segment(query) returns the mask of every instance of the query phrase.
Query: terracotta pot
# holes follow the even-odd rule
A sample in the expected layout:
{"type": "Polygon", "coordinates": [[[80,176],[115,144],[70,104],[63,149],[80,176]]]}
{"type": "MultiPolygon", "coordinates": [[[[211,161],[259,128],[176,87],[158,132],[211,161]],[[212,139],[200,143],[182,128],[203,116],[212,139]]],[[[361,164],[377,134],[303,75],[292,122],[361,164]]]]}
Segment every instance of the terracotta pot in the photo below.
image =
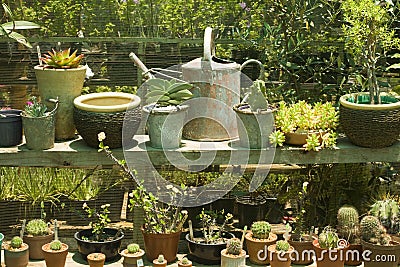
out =
{"type": "Polygon", "coordinates": [[[140,249],[140,251],[136,253],[128,253],[128,252],[127,248],[120,253],[121,257],[123,257],[123,261],[122,263],[124,267],[136,267],[138,266],[137,262],[142,260],[142,256],[145,254],[144,250],[140,249]]]}
{"type": "Polygon", "coordinates": [[[239,255],[232,255],[227,253],[227,249],[223,249],[221,252],[221,267],[238,267],[245,266],[246,264],[246,251],[242,249],[239,255]]]}
{"type": "Polygon", "coordinates": [[[314,240],[313,243],[313,247],[315,252],[316,260],[317,267],[344,267],[344,264],[346,256],[346,251],[348,250],[349,246],[345,247],[346,248],[335,249],[328,252],[327,249],[322,249],[319,244],[318,240],[314,240]]]}
{"type": "Polygon", "coordinates": [[[101,253],[92,253],[87,256],[87,260],[89,264],[90,267],[103,267],[105,262],[106,257],[105,254],[101,253]]]}
{"type": "Polygon", "coordinates": [[[277,235],[271,232],[268,239],[256,239],[252,237],[252,233],[250,230],[245,236],[246,241],[246,245],[249,256],[249,259],[251,263],[262,265],[266,265],[269,264],[268,250],[267,247],[275,243],[277,239],[277,235]]]}
{"type": "Polygon", "coordinates": [[[146,256],[149,261],[153,261],[155,258],[156,260],[161,253],[163,255],[167,262],[171,262],[175,261],[177,255],[178,249],[178,244],[180,237],[181,231],[175,233],[165,234],[160,234],[146,233],[143,228],[141,229],[144,241],[146,256]]]}
{"type": "Polygon", "coordinates": [[[298,265],[307,265],[312,263],[313,261],[312,257],[313,255],[312,253],[308,253],[313,251],[312,239],[309,235],[309,239],[300,241],[290,239],[288,240],[289,244],[293,247],[296,254],[291,254],[293,255],[292,259],[292,263],[298,265]]]}
{"type": "Polygon", "coordinates": [[[158,262],[158,259],[154,259],[153,262],[154,267],[166,267],[167,265],[167,260],[164,259],[164,261],[162,263],[158,262]]]}
{"type": "Polygon", "coordinates": [[[187,264],[182,263],[182,261],[178,261],[178,267],[192,267],[192,263],[189,259],[187,264]]]}
{"type": "Polygon", "coordinates": [[[353,266],[357,266],[361,264],[362,262],[362,257],[363,249],[361,244],[350,244],[348,251],[347,256],[345,260],[345,265],[353,266]]]}
{"type": "Polygon", "coordinates": [[[62,243],[62,249],[58,251],[54,251],[50,249],[50,243],[48,243],[42,246],[42,248],[46,264],[47,267],[63,267],[65,266],[66,258],[68,254],[68,245],[64,243],[62,243]]]}
{"type": "Polygon", "coordinates": [[[391,241],[391,245],[385,246],[374,244],[361,240],[362,247],[364,251],[369,250],[368,258],[371,260],[364,259],[364,267],[397,267],[399,262],[400,256],[400,243],[395,241],[391,241]],[[382,261],[377,261],[377,259],[382,259],[382,261]],[[383,261],[383,258],[388,259],[385,261],[383,261]]]}
{"type": "Polygon", "coordinates": [[[15,267],[26,267],[29,263],[29,246],[25,243],[23,243],[20,249],[16,250],[10,250],[8,249],[9,245],[8,241],[5,245],[4,252],[5,262],[6,266],[15,267]]]}
{"type": "Polygon", "coordinates": [[[46,244],[51,242],[54,238],[54,233],[50,234],[42,236],[23,235],[23,241],[29,245],[29,257],[30,259],[39,260],[43,260],[44,258],[44,254],[42,250],[42,246],[46,244]]]}
{"type": "Polygon", "coordinates": [[[291,265],[291,254],[294,250],[295,249],[291,246],[289,250],[286,252],[284,252],[280,253],[276,251],[276,244],[275,244],[268,246],[268,250],[269,254],[268,256],[270,260],[270,266],[273,267],[290,267],[291,265]]]}
{"type": "MultiPolygon", "coordinates": [[[[285,143],[292,145],[302,145],[306,144],[306,139],[307,139],[309,134],[315,133],[319,133],[316,131],[309,131],[311,132],[303,133],[294,133],[296,132],[285,133],[285,143]]],[[[319,132],[320,136],[319,141],[321,142],[322,140],[322,136],[327,132],[319,132]]]]}

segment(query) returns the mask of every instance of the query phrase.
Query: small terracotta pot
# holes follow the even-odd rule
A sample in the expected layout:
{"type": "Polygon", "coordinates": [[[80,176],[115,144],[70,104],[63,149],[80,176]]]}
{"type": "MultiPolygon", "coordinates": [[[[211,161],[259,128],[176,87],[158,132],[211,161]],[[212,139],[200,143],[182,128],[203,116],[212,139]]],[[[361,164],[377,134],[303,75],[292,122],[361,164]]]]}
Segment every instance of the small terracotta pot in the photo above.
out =
{"type": "Polygon", "coordinates": [[[295,249],[291,246],[289,250],[286,252],[284,252],[280,253],[276,251],[276,244],[275,244],[268,246],[269,257],[270,261],[270,266],[273,267],[290,267],[291,265],[291,254],[294,250],[295,249]]]}
{"type": "Polygon", "coordinates": [[[103,267],[105,262],[106,257],[105,254],[101,253],[92,253],[87,256],[87,260],[89,264],[90,267],[103,267]]]}
{"type": "Polygon", "coordinates": [[[158,262],[158,259],[154,259],[153,262],[154,267],[166,267],[167,265],[167,260],[164,259],[164,261],[162,263],[158,262]]]}
{"type": "Polygon", "coordinates": [[[313,247],[316,255],[316,261],[317,267],[344,267],[344,264],[346,256],[346,251],[348,250],[349,246],[348,244],[347,247],[343,248],[335,249],[331,251],[327,251],[327,249],[325,249],[321,248],[318,242],[318,240],[314,240],[313,243],[313,247]]]}
{"type": "Polygon", "coordinates": [[[137,267],[137,262],[140,260],[142,260],[142,256],[145,254],[144,250],[140,249],[140,251],[136,253],[128,253],[128,251],[129,250],[125,249],[119,254],[123,257],[123,261],[122,263],[124,267],[137,267]]]}
{"type": "Polygon", "coordinates": [[[184,264],[180,261],[178,261],[178,267],[192,267],[192,262],[189,260],[187,264],[184,264]]]}
{"type": "Polygon", "coordinates": [[[311,131],[307,133],[294,133],[296,132],[285,133],[285,143],[292,145],[303,145],[307,143],[306,139],[307,139],[309,134],[314,134],[312,133],[319,134],[320,136],[319,140],[321,143],[322,139],[322,136],[326,133],[325,131],[321,132],[315,131],[311,131]]]}
{"type": "Polygon", "coordinates": [[[249,256],[250,263],[251,262],[255,264],[264,265],[270,264],[269,263],[268,252],[267,247],[275,243],[277,239],[277,235],[271,232],[268,239],[256,239],[252,237],[252,233],[250,230],[245,236],[246,241],[246,245],[249,256]]]}
{"type": "Polygon", "coordinates": [[[64,243],[62,243],[62,249],[58,251],[54,251],[50,249],[50,243],[48,243],[44,245],[43,244],[42,248],[44,255],[45,262],[47,267],[63,267],[65,266],[66,258],[68,254],[68,245],[64,243]]]}
{"type": "Polygon", "coordinates": [[[303,239],[307,239],[301,241],[289,239],[288,241],[291,246],[293,247],[296,254],[292,258],[292,263],[298,265],[308,265],[312,263],[313,261],[312,257],[313,255],[309,253],[309,252],[313,251],[312,238],[312,237],[308,235],[303,239]]]}

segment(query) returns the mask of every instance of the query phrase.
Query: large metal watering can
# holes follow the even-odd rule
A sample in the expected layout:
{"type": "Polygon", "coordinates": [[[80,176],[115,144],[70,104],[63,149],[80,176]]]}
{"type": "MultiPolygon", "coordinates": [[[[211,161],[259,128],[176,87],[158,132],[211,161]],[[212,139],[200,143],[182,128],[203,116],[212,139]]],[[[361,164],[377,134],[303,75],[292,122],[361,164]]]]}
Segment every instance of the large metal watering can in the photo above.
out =
{"type": "Polygon", "coordinates": [[[189,102],[190,108],[188,114],[188,121],[184,127],[183,132],[183,138],[201,141],[219,141],[235,139],[238,135],[236,119],[236,115],[232,108],[235,105],[240,103],[241,71],[247,64],[256,63],[260,65],[260,79],[264,73],[264,68],[261,62],[251,59],[245,62],[241,65],[234,62],[221,59],[215,57],[215,51],[214,38],[212,28],[207,27],[205,31],[204,40],[204,56],[193,60],[187,63],[182,65],[182,79],[195,85],[193,92],[194,97],[189,102]]]}

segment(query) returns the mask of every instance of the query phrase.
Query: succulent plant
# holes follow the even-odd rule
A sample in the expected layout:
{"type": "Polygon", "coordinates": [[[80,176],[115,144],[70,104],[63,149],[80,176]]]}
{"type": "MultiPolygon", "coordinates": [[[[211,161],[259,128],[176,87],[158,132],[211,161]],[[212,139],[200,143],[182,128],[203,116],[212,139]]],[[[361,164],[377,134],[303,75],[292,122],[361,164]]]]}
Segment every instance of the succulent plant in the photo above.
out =
{"type": "Polygon", "coordinates": [[[337,215],[338,227],[337,225],[338,235],[341,237],[346,239],[351,243],[358,243],[358,242],[360,231],[359,215],[357,210],[352,206],[345,205],[347,206],[342,206],[338,211],[337,215]]]}
{"type": "Polygon", "coordinates": [[[140,246],[138,244],[134,243],[130,244],[127,247],[128,253],[132,254],[136,253],[140,251],[140,246]]]}
{"type": "Polygon", "coordinates": [[[162,79],[157,78],[153,78],[148,80],[145,84],[148,88],[148,92],[145,97],[147,104],[155,103],[159,106],[163,107],[168,106],[176,106],[181,104],[185,101],[189,99],[193,96],[190,90],[194,85],[188,83],[178,82],[172,79],[170,81],[162,79]]]}
{"type": "Polygon", "coordinates": [[[239,255],[242,249],[242,243],[240,239],[238,238],[232,238],[227,241],[227,253],[230,254],[235,255],[239,255]]]}
{"type": "Polygon", "coordinates": [[[266,83],[262,80],[257,79],[249,88],[249,92],[247,94],[244,99],[249,105],[250,109],[255,112],[259,110],[263,110],[268,109],[268,102],[265,97],[266,88],[265,84],[266,83]]]}
{"type": "Polygon", "coordinates": [[[186,265],[190,264],[190,260],[189,262],[188,258],[184,257],[181,259],[181,263],[184,265],[186,265]]]}
{"type": "Polygon", "coordinates": [[[85,55],[81,54],[77,56],[77,50],[75,50],[71,55],[70,50],[71,52],[70,47],[68,49],[57,51],[53,49],[46,54],[41,58],[41,61],[46,65],[44,66],[48,68],[63,69],[68,69],[75,68],[79,67],[84,56],[85,55]]]}
{"type": "Polygon", "coordinates": [[[42,219],[34,219],[30,221],[29,221],[25,229],[27,233],[27,234],[35,236],[41,236],[49,234],[49,229],[47,223],[42,219]]]}
{"type": "Polygon", "coordinates": [[[334,249],[338,247],[338,243],[339,239],[338,234],[332,228],[328,226],[329,227],[325,227],[323,231],[319,234],[318,238],[318,242],[321,248],[324,249],[334,249]]]}
{"type": "Polygon", "coordinates": [[[391,198],[386,198],[388,199],[380,200],[376,201],[371,207],[370,211],[372,215],[377,217],[380,221],[382,225],[386,228],[387,232],[391,234],[395,234],[399,232],[400,228],[400,224],[399,215],[400,211],[398,202],[395,199],[391,198]]]}
{"type": "Polygon", "coordinates": [[[163,263],[165,259],[164,260],[164,255],[160,254],[157,259],[158,264],[159,263],[163,263]]]}
{"type": "Polygon", "coordinates": [[[252,237],[254,238],[261,239],[268,239],[271,231],[271,226],[268,222],[264,221],[256,221],[258,222],[254,222],[251,226],[252,237]]]}
{"type": "Polygon", "coordinates": [[[290,248],[290,244],[285,240],[278,240],[276,243],[276,250],[280,252],[281,250],[281,252],[285,252],[289,250],[290,248]]]}
{"type": "Polygon", "coordinates": [[[61,250],[62,246],[62,244],[59,240],[55,240],[51,242],[50,245],[50,249],[56,251],[57,251],[61,250]]]}
{"type": "Polygon", "coordinates": [[[18,236],[14,236],[11,240],[10,242],[10,246],[15,249],[17,249],[21,247],[23,242],[22,238],[18,236]]]}
{"type": "Polygon", "coordinates": [[[391,240],[391,238],[389,234],[387,234],[385,227],[383,227],[381,223],[377,217],[370,215],[366,215],[368,216],[363,217],[360,223],[360,226],[361,236],[363,240],[372,243],[382,245],[389,245],[391,240]]]}

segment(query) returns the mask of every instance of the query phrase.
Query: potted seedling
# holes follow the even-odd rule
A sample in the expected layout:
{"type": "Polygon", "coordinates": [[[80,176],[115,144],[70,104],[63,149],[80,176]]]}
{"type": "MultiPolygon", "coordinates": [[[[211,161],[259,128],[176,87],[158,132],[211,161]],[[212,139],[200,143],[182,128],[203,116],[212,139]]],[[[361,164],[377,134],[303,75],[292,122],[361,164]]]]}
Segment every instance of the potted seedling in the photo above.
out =
{"type": "Polygon", "coordinates": [[[242,235],[241,239],[237,238],[232,238],[228,240],[227,244],[225,249],[221,251],[221,266],[224,267],[236,267],[245,266],[246,264],[246,252],[243,248],[244,237],[247,229],[247,226],[245,226],[242,235]]]}
{"type": "Polygon", "coordinates": [[[61,242],[58,238],[58,227],[57,220],[54,220],[54,240],[49,243],[45,244],[42,246],[42,250],[44,255],[45,262],[47,267],[63,267],[65,266],[66,258],[68,254],[68,245],[64,243],[61,242]]]}
{"type": "Polygon", "coordinates": [[[87,214],[90,221],[89,225],[90,229],[81,230],[75,233],[74,237],[77,242],[79,252],[85,259],[90,253],[100,252],[104,253],[106,257],[106,261],[111,260],[118,256],[124,234],[120,229],[112,228],[107,227],[110,220],[108,216],[109,214],[109,208],[110,204],[105,204],[101,205],[100,210],[98,210],[91,208],[85,203],[84,203],[82,208],[87,214]]]}
{"type": "Polygon", "coordinates": [[[291,265],[291,254],[294,250],[294,248],[290,246],[289,242],[286,240],[279,240],[274,244],[268,246],[268,250],[270,259],[270,266],[273,267],[290,267],[291,265]]]}
{"type": "Polygon", "coordinates": [[[139,245],[135,243],[132,243],[127,246],[127,248],[123,250],[120,254],[123,258],[123,266],[126,267],[132,267],[143,266],[143,262],[142,257],[143,256],[145,252],[141,249],[139,245]]]}
{"type": "Polygon", "coordinates": [[[265,96],[266,89],[264,80],[255,80],[244,97],[242,103],[235,105],[233,108],[237,115],[238,132],[239,136],[240,144],[243,147],[259,149],[260,148],[266,148],[268,145],[268,136],[272,133],[274,126],[274,122],[273,109],[269,107],[268,103],[265,96]]]}
{"type": "Polygon", "coordinates": [[[157,258],[158,259],[154,259],[153,262],[154,267],[166,267],[167,265],[167,261],[161,253],[157,258]]]}
{"type": "Polygon", "coordinates": [[[399,120],[400,102],[398,98],[390,94],[381,93],[380,87],[377,78],[377,73],[379,69],[378,62],[381,57],[387,55],[388,50],[400,48],[400,38],[396,36],[396,32],[392,27],[393,23],[397,18],[397,6],[391,1],[357,0],[344,0],[341,5],[344,19],[343,31],[345,38],[345,48],[354,55],[357,63],[362,69],[360,73],[356,75],[355,81],[361,88],[363,92],[347,94],[340,97],[340,124],[344,132],[351,142],[359,146],[375,148],[387,147],[397,141],[400,133],[399,120]]]}
{"type": "MultiPolygon", "coordinates": [[[[74,138],[75,136],[76,129],[74,125],[73,112],[74,107],[73,102],[74,98],[79,96],[81,93],[86,75],[87,66],[82,66],[83,54],[77,55],[77,50],[71,53],[70,48],[63,50],[53,50],[42,56],[39,60],[40,64],[34,67],[39,93],[42,100],[53,99],[59,98],[58,111],[56,115],[55,138],[57,140],[66,140],[74,138]]],[[[46,103],[49,109],[52,109],[55,105],[46,103]]]]}
{"type": "Polygon", "coordinates": [[[190,261],[187,257],[183,257],[179,262],[178,260],[178,267],[191,267],[192,265],[192,261],[190,261]]]}
{"type": "Polygon", "coordinates": [[[400,258],[400,243],[392,240],[390,235],[388,235],[385,228],[381,223],[377,217],[371,215],[367,215],[362,218],[360,222],[360,227],[361,243],[364,251],[368,250],[369,252],[368,259],[364,259],[364,267],[396,267],[400,258]],[[387,261],[376,261],[376,259],[388,259],[390,258],[393,260],[387,261]]]}
{"type": "Polygon", "coordinates": [[[25,233],[23,237],[24,242],[29,245],[29,259],[40,260],[44,259],[44,255],[42,250],[42,246],[47,243],[50,243],[54,238],[54,233],[50,229],[48,224],[42,219],[33,219],[28,222],[25,229],[25,233]]]}
{"type": "Polygon", "coordinates": [[[188,83],[175,81],[174,79],[168,80],[153,78],[146,81],[143,86],[148,87],[148,92],[145,96],[146,104],[142,109],[147,117],[147,124],[150,141],[150,146],[157,148],[171,149],[180,147],[182,135],[182,131],[185,119],[189,106],[184,104],[184,102],[192,97],[190,89],[194,86],[188,83]]]}
{"type": "Polygon", "coordinates": [[[269,263],[269,259],[268,254],[267,247],[275,243],[277,239],[277,235],[271,232],[271,225],[266,221],[257,221],[252,224],[249,232],[247,232],[245,236],[247,249],[249,256],[250,262],[256,264],[265,265],[269,263]]]}

